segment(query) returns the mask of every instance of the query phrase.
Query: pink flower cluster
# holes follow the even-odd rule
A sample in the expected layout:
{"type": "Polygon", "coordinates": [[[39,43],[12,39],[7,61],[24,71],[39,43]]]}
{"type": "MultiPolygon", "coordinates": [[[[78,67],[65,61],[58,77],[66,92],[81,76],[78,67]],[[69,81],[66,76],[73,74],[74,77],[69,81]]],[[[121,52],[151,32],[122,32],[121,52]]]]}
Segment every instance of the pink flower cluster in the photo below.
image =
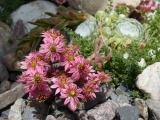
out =
{"type": "Polygon", "coordinates": [[[158,8],[158,4],[157,3],[152,1],[153,0],[141,0],[141,2],[139,10],[143,13],[147,13],[147,12],[156,10],[158,8]]]}
{"type": "Polygon", "coordinates": [[[60,31],[53,29],[43,32],[41,36],[43,37],[43,42],[45,42],[39,46],[41,46],[39,50],[40,51],[34,51],[29,54],[21,64],[21,69],[25,69],[22,73],[18,78],[18,82],[24,84],[25,92],[29,94],[29,98],[37,99],[39,102],[43,102],[48,98],[50,97],[51,93],[53,93],[59,97],[59,98],[64,99],[64,105],[69,105],[67,106],[71,109],[69,110],[75,111],[82,100],[85,101],[96,98],[96,96],[95,92],[99,92],[99,88],[101,83],[104,82],[109,82],[107,81],[111,79],[110,78],[109,76],[103,72],[101,72],[93,70],[93,66],[92,66],[87,62],[85,58],[80,55],[80,51],[77,45],[72,44],[66,45],[65,46],[65,41],[64,37],[60,34],[60,31]]]}

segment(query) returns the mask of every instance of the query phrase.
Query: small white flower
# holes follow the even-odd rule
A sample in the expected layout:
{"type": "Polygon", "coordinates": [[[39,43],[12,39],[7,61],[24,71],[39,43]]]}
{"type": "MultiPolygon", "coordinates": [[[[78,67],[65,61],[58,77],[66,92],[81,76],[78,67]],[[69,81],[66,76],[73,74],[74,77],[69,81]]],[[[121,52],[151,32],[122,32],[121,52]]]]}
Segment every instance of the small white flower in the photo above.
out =
{"type": "Polygon", "coordinates": [[[123,58],[126,59],[128,59],[129,55],[127,52],[123,54],[123,58]]]}
{"type": "Polygon", "coordinates": [[[141,58],[141,60],[142,61],[138,62],[138,66],[142,67],[141,68],[146,66],[147,65],[144,59],[145,58],[141,58]]]}
{"type": "Polygon", "coordinates": [[[156,57],[155,52],[156,54],[156,51],[152,49],[149,50],[149,54],[152,58],[156,57]]]}
{"type": "Polygon", "coordinates": [[[160,47],[158,47],[157,50],[160,51],[160,47]]]}

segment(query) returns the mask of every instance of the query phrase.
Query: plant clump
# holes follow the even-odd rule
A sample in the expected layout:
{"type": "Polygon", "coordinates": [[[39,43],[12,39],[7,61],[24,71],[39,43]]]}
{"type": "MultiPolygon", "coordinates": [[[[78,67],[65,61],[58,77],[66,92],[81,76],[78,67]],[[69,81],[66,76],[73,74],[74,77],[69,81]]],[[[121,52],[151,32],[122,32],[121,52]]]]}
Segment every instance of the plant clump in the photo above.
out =
{"type": "Polygon", "coordinates": [[[107,83],[111,80],[110,76],[102,71],[98,71],[94,70],[92,65],[90,65],[88,61],[82,55],[81,57],[80,51],[78,46],[74,44],[65,44],[64,36],[60,34],[60,31],[53,29],[51,29],[45,32],[42,32],[41,37],[43,37],[43,42],[44,43],[40,44],[40,49],[37,51],[35,50],[29,53],[21,63],[21,69],[23,70],[22,74],[18,78],[18,82],[23,84],[25,89],[25,93],[29,93],[29,98],[34,99],[40,102],[44,102],[46,100],[50,97],[52,93],[59,98],[64,100],[64,105],[68,105],[71,111],[75,111],[78,107],[81,101],[85,101],[92,100],[96,98],[96,94],[95,93],[100,91],[99,88],[102,83],[107,83]]]}

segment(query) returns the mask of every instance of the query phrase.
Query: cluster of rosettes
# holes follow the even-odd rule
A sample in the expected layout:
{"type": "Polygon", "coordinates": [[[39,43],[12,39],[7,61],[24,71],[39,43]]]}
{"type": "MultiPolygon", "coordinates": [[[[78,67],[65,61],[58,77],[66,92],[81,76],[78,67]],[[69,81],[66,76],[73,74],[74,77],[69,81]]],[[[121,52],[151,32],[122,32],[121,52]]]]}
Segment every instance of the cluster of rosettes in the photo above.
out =
{"type": "Polygon", "coordinates": [[[141,3],[139,7],[141,8],[139,8],[140,12],[144,13],[148,13],[147,12],[156,10],[158,8],[158,4],[155,2],[151,0],[141,0],[141,3]]]}
{"type": "Polygon", "coordinates": [[[43,102],[48,98],[50,97],[51,93],[53,93],[57,96],[62,99],[64,99],[64,105],[68,105],[69,108],[73,111],[77,110],[77,105],[80,104],[80,101],[87,101],[88,99],[92,99],[96,98],[96,96],[95,92],[99,92],[99,88],[101,83],[104,82],[109,82],[107,81],[111,79],[110,78],[109,76],[103,72],[101,72],[93,70],[93,66],[90,65],[83,56],[80,55],[80,51],[77,45],[71,44],[65,45],[65,40],[58,30],[51,29],[49,31],[42,33],[43,41],[44,43],[39,46],[41,46],[39,50],[40,51],[34,51],[29,54],[21,64],[21,69],[25,69],[24,70],[18,79],[18,82],[24,84],[25,92],[29,94],[29,98],[32,98],[38,100],[39,102],[43,102]]]}

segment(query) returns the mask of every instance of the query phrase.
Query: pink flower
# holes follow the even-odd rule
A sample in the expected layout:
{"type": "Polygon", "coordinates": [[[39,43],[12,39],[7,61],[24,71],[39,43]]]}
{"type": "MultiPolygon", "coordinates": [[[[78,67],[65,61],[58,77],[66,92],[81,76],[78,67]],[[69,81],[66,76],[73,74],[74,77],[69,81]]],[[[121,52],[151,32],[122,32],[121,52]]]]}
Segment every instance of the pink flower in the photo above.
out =
{"type": "Polygon", "coordinates": [[[29,96],[30,98],[35,99],[39,102],[43,102],[48,98],[50,97],[52,91],[50,90],[49,86],[47,86],[40,89],[37,89],[30,91],[29,96]]]}
{"type": "Polygon", "coordinates": [[[58,4],[62,4],[66,2],[68,0],[55,0],[58,4]]]}
{"type": "Polygon", "coordinates": [[[42,88],[47,86],[48,82],[50,82],[50,79],[46,77],[46,73],[44,72],[36,72],[34,73],[30,73],[27,78],[26,83],[24,87],[26,92],[27,92],[37,89],[42,89],[42,88]]]}
{"type": "Polygon", "coordinates": [[[88,74],[95,71],[93,69],[92,70],[93,66],[91,66],[88,64],[87,63],[85,58],[78,56],[76,57],[75,58],[75,59],[72,63],[72,67],[70,69],[68,73],[72,73],[72,78],[76,80],[80,80],[78,79],[83,78],[87,77],[88,74]]]}
{"type": "Polygon", "coordinates": [[[90,73],[87,78],[88,81],[86,81],[90,84],[91,84],[95,85],[98,89],[101,82],[101,80],[100,80],[98,75],[94,73],[92,73],[94,74],[90,73]]]}
{"type": "Polygon", "coordinates": [[[111,77],[107,74],[103,73],[105,72],[99,72],[98,70],[97,74],[98,72],[98,77],[101,82],[107,82],[111,80],[111,77]]]}
{"type": "Polygon", "coordinates": [[[48,42],[46,42],[43,44],[41,44],[42,50],[41,48],[39,52],[43,54],[45,58],[46,59],[50,58],[51,61],[54,62],[61,59],[61,56],[64,51],[64,47],[63,49],[64,45],[64,42],[60,42],[60,38],[56,38],[55,40],[51,39],[48,39],[48,42]]]}
{"type": "Polygon", "coordinates": [[[81,88],[78,88],[76,84],[70,83],[72,84],[66,85],[65,84],[65,89],[62,90],[60,98],[65,98],[64,105],[69,104],[69,108],[73,111],[75,111],[77,109],[77,105],[80,103],[79,98],[84,99],[84,96],[81,94],[82,90],[81,88]]]}
{"type": "Polygon", "coordinates": [[[31,52],[28,56],[27,55],[25,61],[20,62],[21,64],[21,69],[26,69],[28,73],[29,72],[33,72],[37,71],[41,72],[45,70],[44,67],[49,65],[47,64],[49,63],[44,62],[41,58],[41,54],[34,51],[35,52],[31,52]]]}
{"type": "Polygon", "coordinates": [[[63,36],[61,35],[59,30],[51,29],[45,32],[43,32],[41,36],[45,38],[43,39],[44,43],[50,42],[49,41],[50,39],[54,39],[53,40],[59,37],[60,40],[64,42],[63,36]]]}
{"type": "Polygon", "coordinates": [[[22,74],[18,76],[18,78],[17,82],[19,83],[26,84],[27,80],[27,78],[29,74],[29,73],[25,71],[23,72],[22,73],[22,74]]]}
{"type": "Polygon", "coordinates": [[[92,99],[96,98],[96,96],[95,92],[99,92],[99,88],[97,88],[97,86],[93,84],[87,83],[83,86],[83,94],[84,94],[86,99],[92,99]]]}
{"type": "Polygon", "coordinates": [[[60,93],[63,88],[64,90],[64,86],[69,84],[73,82],[74,81],[70,79],[72,78],[64,78],[58,77],[60,78],[52,78],[51,81],[53,82],[53,86],[52,84],[51,88],[56,88],[56,90],[55,94],[56,94],[60,93]]]}
{"type": "Polygon", "coordinates": [[[74,55],[76,54],[70,53],[66,54],[65,53],[63,60],[63,61],[61,65],[65,67],[65,71],[66,71],[71,67],[72,63],[75,59],[76,56],[74,55]]]}

